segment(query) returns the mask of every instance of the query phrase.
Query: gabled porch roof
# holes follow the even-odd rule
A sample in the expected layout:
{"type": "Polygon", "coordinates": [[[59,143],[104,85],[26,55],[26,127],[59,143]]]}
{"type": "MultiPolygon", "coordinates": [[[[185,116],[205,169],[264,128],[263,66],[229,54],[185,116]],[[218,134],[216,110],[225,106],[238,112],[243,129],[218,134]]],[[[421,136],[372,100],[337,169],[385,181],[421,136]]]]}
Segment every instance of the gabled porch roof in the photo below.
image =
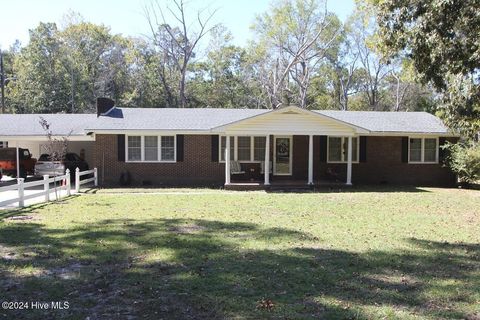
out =
{"type": "Polygon", "coordinates": [[[252,116],[213,128],[211,131],[215,133],[260,135],[271,134],[306,135],[344,135],[346,136],[358,134],[366,134],[370,132],[369,130],[323,114],[307,110],[294,106],[288,106],[252,116]]]}

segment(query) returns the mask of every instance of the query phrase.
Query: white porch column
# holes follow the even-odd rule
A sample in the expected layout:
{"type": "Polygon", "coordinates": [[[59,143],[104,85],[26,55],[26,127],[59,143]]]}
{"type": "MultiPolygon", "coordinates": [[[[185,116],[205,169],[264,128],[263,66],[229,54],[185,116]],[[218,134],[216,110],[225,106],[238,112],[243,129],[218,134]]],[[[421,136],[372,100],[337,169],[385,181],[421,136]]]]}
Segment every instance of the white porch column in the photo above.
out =
{"type": "Polygon", "coordinates": [[[16,167],[17,179],[20,178],[20,167],[19,154],[19,150],[18,141],[16,141],[16,167]]]}
{"type": "Polygon", "coordinates": [[[346,184],[348,185],[352,185],[351,179],[352,177],[352,138],[350,135],[348,138],[348,148],[347,167],[347,179],[346,184]]]}
{"type": "Polygon", "coordinates": [[[309,135],[309,140],[308,167],[308,184],[311,185],[313,184],[313,135],[309,135]]]}
{"type": "Polygon", "coordinates": [[[270,171],[270,136],[266,134],[265,154],[264,171],[264,185],[270,185],[269,177],[270,171]]]}
{"type": "Polygon", "coordinates": [[[225,185],[230,184],[231,180],[230,169],[230,136],[226,136],[226,140],[225,157],[225,185]]]}

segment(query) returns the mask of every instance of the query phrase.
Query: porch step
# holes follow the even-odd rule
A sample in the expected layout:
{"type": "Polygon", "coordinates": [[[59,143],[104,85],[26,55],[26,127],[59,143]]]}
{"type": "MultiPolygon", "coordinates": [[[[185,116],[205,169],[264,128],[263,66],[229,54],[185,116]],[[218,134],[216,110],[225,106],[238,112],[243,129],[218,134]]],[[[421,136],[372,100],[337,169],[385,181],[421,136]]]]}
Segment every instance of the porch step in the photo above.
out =
{"type": "Polygon", "coordinates": [[[263,184],[257,183],[233,183],[224,186],[225,190],[238,191],[250,191],[265,190],[265,188],[263,184]]]}
{"type": "Polygon", "coordinates": [[[304,185],[298,185],[284,184],[286,185],[278,184],[273,184],[268,187],[267,190],[273,192],[296,192],[294,193],[303,192],[310,192],[314,190],[314,186],[304,185]]]}

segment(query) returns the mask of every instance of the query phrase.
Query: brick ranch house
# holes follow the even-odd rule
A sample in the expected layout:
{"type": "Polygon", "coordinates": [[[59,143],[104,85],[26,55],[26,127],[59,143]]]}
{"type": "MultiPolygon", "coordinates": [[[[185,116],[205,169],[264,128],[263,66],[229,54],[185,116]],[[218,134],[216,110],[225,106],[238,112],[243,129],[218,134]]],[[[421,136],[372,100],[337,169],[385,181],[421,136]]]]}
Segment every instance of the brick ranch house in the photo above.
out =
{"type": "Polygon", "coordinates": [[[122,178],[130,177],[132,185],[155,185],[198,186],[221,185],[232,188],[239,185],[266,187],[270,185],[293,182],[308,185],[328,183],[355,184],[392,184],[449,186],[456,182],[455,174],[441,164],[445,154],[441,147],[447,140],[454,141],[458,138],[449,131],[437,117],[424,112],[368,112],[317,110],[311,111],[292,106],[272,110],[199,108],[195,109],[124,108],[99,106],[96,114],[0,115],[0,141],[7,141],[10,146],[28,147],[34,156],[41,154],[45,136],[38,122],[40,115],[50,122],[55,137],[69,135],[69,150],[84,155],[91,167],[98,167],[100,184],[104,186],[118,185],[122,178]]]}

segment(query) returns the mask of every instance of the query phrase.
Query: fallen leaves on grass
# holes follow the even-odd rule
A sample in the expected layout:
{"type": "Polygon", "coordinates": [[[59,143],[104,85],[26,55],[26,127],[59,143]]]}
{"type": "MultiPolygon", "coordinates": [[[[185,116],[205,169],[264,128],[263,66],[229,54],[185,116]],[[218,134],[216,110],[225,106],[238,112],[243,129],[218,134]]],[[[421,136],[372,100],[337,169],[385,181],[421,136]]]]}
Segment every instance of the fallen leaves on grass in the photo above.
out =
{"type": "Polygon", "coordinates": [[[265,298],[257,302],[257,309],[261,309],[271,311],[275,308],[275,306],[274,302],[270,299],[265,299],[265,298]]]}

